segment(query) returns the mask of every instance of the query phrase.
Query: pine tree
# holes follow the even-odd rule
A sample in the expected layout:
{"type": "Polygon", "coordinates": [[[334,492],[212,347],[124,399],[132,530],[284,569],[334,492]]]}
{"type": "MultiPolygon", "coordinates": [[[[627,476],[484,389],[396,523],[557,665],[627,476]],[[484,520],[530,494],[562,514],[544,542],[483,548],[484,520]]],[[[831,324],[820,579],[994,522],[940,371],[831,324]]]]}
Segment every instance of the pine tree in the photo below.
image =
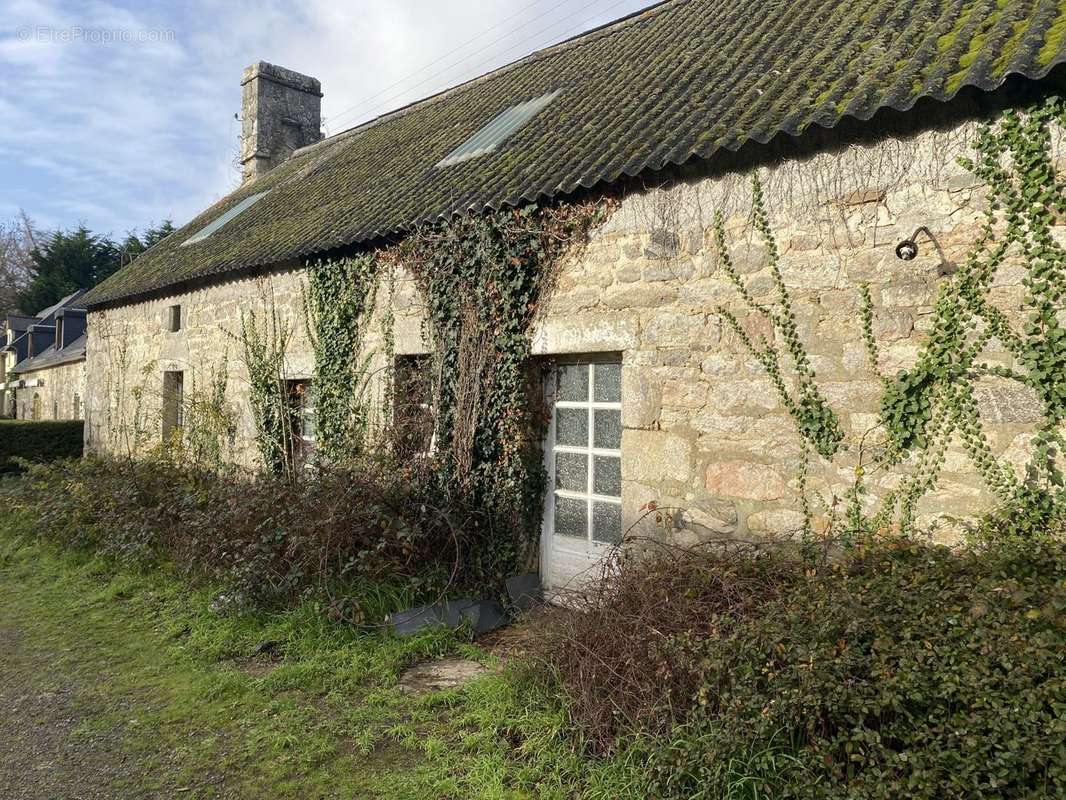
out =
{"type": "Polygon", "coordinates": [[[151,225],[139,236],[136,230],[130,231],[121,243],[113,242],[109,236],[94,234],[83,225],[72,232],[57,231],[43,239],[29,251],[31,279],[18,296],[18,305],[24,313],[37,313],[78,290],[92,288],[171,233],[175,229],[170,220],[165,220],[157,226],[151,225]]]}
{"type": "Polygon", "coordinates": [[[176,230],[169,218],[157,226],[151,225],[145,229],[144,233],[139,235],[136,230],[129,232],[119,247],[121,265],[124,266],[132,261],[138,256],[176,230]]]}
{"type": "Polygon", "coordinates": [[[116,271],[119,266],[119,249],[108,237],[91,233],[84,225],[69,233],[58,230],[30,252],[33,275],[31,281],[19,298],[19,305],[26,313],[36,313],[78,290],[92,287],[116,271]]]}

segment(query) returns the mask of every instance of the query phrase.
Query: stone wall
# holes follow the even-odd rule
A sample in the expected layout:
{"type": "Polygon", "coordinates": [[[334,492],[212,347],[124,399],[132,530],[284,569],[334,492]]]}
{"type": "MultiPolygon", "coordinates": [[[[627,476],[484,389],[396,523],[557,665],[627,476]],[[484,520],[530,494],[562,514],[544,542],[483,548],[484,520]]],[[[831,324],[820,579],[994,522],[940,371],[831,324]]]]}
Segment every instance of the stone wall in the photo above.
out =
{"type": "Polygon", "coordinates": [[[88,451],[114,454],[143,453],[161,442],[164,371],[183,371],[186,404],[197,392],[206,391],[214,378],[225,371],[228,411],[236,422],[237,434],[233,446],[225,449],[228,460],[253,468],[258,461],[248,379],[240,336],[243,315],[255,314],[256,323],[262,330],[272,309],[276,310],[282,328],[292,334],[285,371],[290,378],[308,378],[313,370],[313,359],[302,314],[301,272],[289,269],[261,277],[234,279],[170,297],[90,313],[88,317],[87,366],[91,379],[86,410],[86,442],[88,451]],[[167,309],[174,304],[181,306],[181,329],[173,333],[166,328],[167,309]]]}
{"type": "MultiPolygon", "coordinates": [[[[681,542],[716,535],[759,536],[797,530],[802,523],[797,492],[801,441],[765,374],[715,310],[723,305],[735,314],[751,334],[771,334],[762,318],[750,314],[718,266],[712,226],[714,211],[723,211],[732,258],[756,299],[774,301],[765,248],[750,224],[751,194],[750,169],[719,175],[694,176],[677,185],[630,195],[576,264],[569,265],[538,333],[536,350],[543,353],[619,350],[623,357],[623,499],[627,520],[635,520],[648,500],[684,509],[681,542]]],[[[810,352],[820,385],[846,428],[848,449],[832,465],[820,464],[811,473],[812,484],[828,505],[852,483],[859,444],[876,423],[881,389],[862,345],[859,317],[859,285],[868,281],[875,306],[874,332],[882,346],[880,369],[888,375],[913,364],[930,321],[937,286],[976,238],[986,204],[983,189],[956,163],[967,152],[978,127],[965,104],[922,120],[932,129],[876,139],[823,136],[825,147],[806,154],[758,165],[786,283],[793,291],[801,338],[810,352]],[[922,225],[930,227],[937,245],[920,238],[920,255],[910,262],[896,258],[895,246],[922,225]]],[[[981,410],[994,451],[1014,464],[1023,464],[1038,406],[1034,395],[1015,384],[988,378],[978,388],[981,410]]],[[[969,517],[989,507],[991,498],[960,446],[949,451],[940,491],[920,503],[920,525],[940,524],[939,537],[952,540],[959,532],[947,518],[969,517]]],[[[993,287],[993,301],[1018,324],[1024,269],[1016,261],[1002,270],[993,287]]],[[[876,497],[899,483],[901,471],[867,477],[876,497]]],[[[992,345],[988,362],[1011,366],[1009,353],[992,345]]],[[[1056,158],[1066,167],[1061,138],[1056,141],[1056,158]]]]}
{"type": "Polygon", "coordinates": [[[86,361],[76,361],[21,374],[17,377],[29,383],[39,382],[40,385],[15,390],[16,413],[19,419],[32,419],[35,395],[40,399],[40,420],[70,420],[83,418],[86,399],[86,361]]]}
{"type": "MultiPolygon", "coordinates": [[[[617,352],[623,361],[623,499],[625,524],[635,521],[648,501],[683,509],[679,541],[716,536],[759,536],[796,530],[801,522],[796,490],[801,442],[764,373],[724,324],[717,308],[727,306],[754,332],[770,333],[759,319],[750,317],[718,267],[710,224],[715,210],[724,212],[733,258],[756,298],[769,298],[772,287],[764,249],[750,228],[750,169],[759,168],[780,250],[785,281],[795,291],[796,313],[822,387],[847,428],[849,450],[835,462],[815,467],[811,485],[826,498],[850,485],[857,445],[876,422],[880,387],[864,355],[858,318],[860,282],[870,282],[884,370],[891,372],[912,364],[931,319],[931,303],[938,284],[975,238],[985,201],[981,188],[955,163],[976,135],[977,109],[961,102],[884,126],[818,133],[814,142],[789,143],[758,158],[689,174],[669,187],[631,192],[582,253],[562,266],[556,290],[537,324],[532,345],[537,356],[617,352]],[[919,257],[908,263],[895,258],[894,246],[924,224],[932,230],[938,245],[921,240],[919,257]]],[[[290,361],[294,378],[311,374],[312,362],[299,315],[299,272],[236,280],[173,297],[89,314],[90,444],[100,450],[130,447],[131,388],[143,377],[150,414],[157,414],[162,369],[188,369],[197,375],[229,353],[230,395],[242,421],[234,458],[252,464],[254,449],[244,370],[234,338],[242,310],[261,309],[271,294],[297,333],[290,361]],[[186,329],[173,335],[162,330],[164,308],[181,302],[186,329]]],[[[1037,408],[1033,397],[1017,387],[989,380],[980,387],[981,406],[995,452],[1019,464],[1024,459],[1037,408]]],[[[941,491],[920,506],[922,524],[943,516],[968,516],[987,508],[991,499],[960,449],[950,451],[941,491]]],[[[422,352],[420,299],[410,280],[400,273],[389,301],[396,313],[396,354],[422,352]]],[[[1003,271],[994,288],[994,301],[1017,320],[1023,270],[1016,264],[1003,271]]],[[[899,482],[899,473],[871,476],[873,489],[882,492],[899,482]]],[[[993,351],[992,359],[1009,364],[1007,353],[993,351]]]]}
{"type": "MultiPolygon", "coordinates": [[[[8,388],[7,376],[15,364],[16,354],[7,352],[0,352],[0,383],[4,388],[0,390],[0,417],[17,416],[17,408],[15,404],[15,392],[13,388],[8,388]]],[[[0,342],[4,334],[0,331],[0,342]]],[[[18,381],[11,381],[13,386],[18,381]]]]}

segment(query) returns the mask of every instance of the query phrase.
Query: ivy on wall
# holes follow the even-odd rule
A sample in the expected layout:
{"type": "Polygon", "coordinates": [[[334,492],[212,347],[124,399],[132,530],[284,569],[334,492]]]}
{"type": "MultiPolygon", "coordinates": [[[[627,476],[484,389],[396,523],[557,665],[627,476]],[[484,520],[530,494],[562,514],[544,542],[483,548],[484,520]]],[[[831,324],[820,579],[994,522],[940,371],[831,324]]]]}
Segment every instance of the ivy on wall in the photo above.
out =
{"type": "Polygon", "coordinates": [[[207,378],[203,386],[193,385],[183,408],[183,426],[180,430],[181,439],[177,444],[181,449],[181,455],[197,465],[218,472],[225,470],[229,463],[229,453],[235,445],[237,432],[237,422],[236,411],[227,399],[227,389],[229,378],[229,356],[225,351],[219,364],[211,366],[206,370],[207,378]]]}
{"type": "Polygon", "coordinates": [[[241,314],[239,338],[249,381],[249,398],[255,430],[256,443],[265,468],[273,474],[295,479],[299,472],[291,444],[293,437],[293,419],[287,390],[285,361],[293,331],[282,319],[272,299],[261,316],[250,310],[241,314]]]}
{"type": "MultiPolygon", "coordinates": [[[[1026,510],[1020,519],[1050,515],[1063,498],[1063,474],[1056,461],[1064,443],[1061,427],[1066,413],[1066,335],[1062,312],[1066,289],[1066,252],[1052,235],[1052,226],[1066,214],[1066,191],[1051,157],[1053,126],[1066,124],[1066,102],[1055,96],[1023,111],[1007,110],[996,124],[983,126],[975,146],[976,158],[960,162],[987,186],[987,208],[981,232],[955,276],[941,285],[934,311],[933,326],[913,369],[902,371],[885,390],[881,413],[893,445],[902,453],[941,444],[951,433],[957,433],[978,473],[1006,505],[1026,510]],[[977,379],[991,375],[1027,386],[1041,402],[1042,420],[1035,432],[1035,449],[1021,480],[994,456],[982,426],[974,390],[977,379]],[[1020,329],[1012,326],[1006,314],[991,301],[991,290],[995,277],[1010,258],[1024,267],[1022,309],[1027,317],[1020,329]],[[1011,365],[989,361],[988,345],[995,341],[1013,357],[1011,365]]],[[[908,519],[921,486],[934,484],[941,461],[935,459],[905,487],[900,506],[908,519]]]]}
{"type": "MultiPolygon", "coordinates": [[[[589,229],[612,210],[616,202],[599,200],[559,205],[537,205],[459,216],[419,228],[391,247],[338,260],[309,262],[304,300],[305,320],[316,363],[313,381],[319,453],[325,463],[356,464],[361,457],[389,457],[389,443],[403,440],[398,431],[374,424],[374,419],[388,419],[392,412],[393,310],[396,276],[403,268],[413,279],[424,305],[424,334],[430,353],[427,400],[433,414],[434,446],[421,475],[462,500],[485,509],[482,520],[466,519],[464,568],[492,584],[528,560],[537,540],[545,486],[540,451],[543,400],[530,361],[531,326],[553,287],[558,263],[586,243],[589,229]],[[381,384],[381,409],[372,402],[371,384],[381,384]],[[378,351],[371,348],[372,334],[381,339],[378,351]]],[[[250,314],[243,320],[241,337],[252,386],[252,405],[259,425],[257,435],[264,463],[285,470],[285,415],[274,410],[283,406],[277,392],[290,335],[274,313],[261,320],[250,314]]]]}
{"type": "MultiPolygon", "coordinates": [[[[376,253],[363,253],[347,259],[314,262],[308,266],[305,299],[305,318],[314,356],[315,370],[312,388],[316,409],[318,445],[321,455],[328,460],[337,463],[352,459],[364,450],[373,410],[368,407],[369,385],[372,375],[372,355],[365,346],[367,330],[377,302],[379,281],[380,263],[376,253]]],[[[390,331],[385,347],[391,350],[391,318],[387,316],[384,324],[390,331]]]]}
{"type": "Polygon", "coordinates": [[[747,333],[733,314],[723,306],[717,309],[742,343],[764,368],[781,400],[803,437],[823,458],[833,458],[844,435],[839,420],[817,385],[815,371],[800,339],[791,299],[780,269],[780,256],[765,207],[761,184],[756,175],[753,181],[753,214],[755,226],[767,248],[768,264],[778,300],[775,308],[758,302],[746,287],[730,256],[726,244],[722,212],[716,212],[714,223],[715,241],[719,256],[719,263],[750,309],[768,321],[782,342],[794,376],[794,387],[787,384],[781,372],[781,357],[776,347],[763,336],[757,344],[747,333]]]}
{"type": "MultiPolygon", "coordinates": [[[[844,527],[850,533],[884,529],[894,522],[903,532],[913,529],[917,502],[937,485],[949,444],[960,440],[976,470],[1010,513],[1001,517],[1006,527],[1027,532],[1040,528],[1062,507],[1064,479],[1057,460],[1064,445],[1062,425],[1066,412],[1066,329],[1063,322],[1063,302],[1066,297],[1066,254],[1051,232],[1054,223],[1066,216],[1066,192],[1051,157],[1053,126],[1066,123],[1066,102],[1054,97],[1023,111],[1006,110],[996,122],[983,126],[975,143],[976,158],[961,163],[987,185],[987,207],[980,232],[956,273],[941,284],[933,309],[931,328],[913,367],[888,378],[878,371],[879,348],[873,332],[874,311],[868,287],[860,287],[860,331],[868,358],[882,386],[880,440],[871,447],[864,441],[845,448],[843,428],[818,388],[815,374],[798,335],[790,295],[781,276],[778,253],[757,174],[753,178],[753,224],[767,247],[769,268],[778,295],[773,305],[757,302],[730,260],[721,214],[715,218],[715,238],[721,266],[748,309],[769,321],[775,336],[751,338],[731,311],[720,307],[719,312],[767,373],[804,442],[804,452],[830,460],[847,451],[854,460],[854,482],[845,495],[844,527]],[[978,381],[989,376],[1016,382],[1030,388],[1041,403],[1042,421],[1036,427],[1033,454],[1022,478],[995,456],[983,428],[975,390],[978,381]],[[1025,268],[1023,306],[1027,318],[1020,330],[1012,326],[1006,313],[992,303],[991,291],[996,274],[1011,260],[1025,268]],[[867,514],[868,472],[906,462],[910,469],[898,488],[887,493],[873,512],[867,514]],[[1011,355],[1009,366],[990,357],[988,345],[997,343],[1011,355]],[[785,377],[781,362],[788,360],[790,376],[785,377]]],[[[800,488],[806,493],[809,467],[805,460],[800,472],[800,488]]],[[[810,531],[811,505],[805,494],[801,502],[810,531]]],[[[830,527],[835,523],[836,502],[830,501],[830,527]]]]}
{"type": "Polygon", "coordinates": [[[426,305],[425,334],[433,357],[432,389],[437,457],[443,480],[509,520],[511,539],[494,542],[492,557],[512,565],[525,561],[536,541],[543,501],[544,479],[539,448],[538,411],[543,405],[530,377],[530,342],[533,323],[552,287],[560,260],[585,243],[590,228],[608,213],[610,205],[590,201],[576,204],[525,207],[457,217],[418,230],[397,247],[394,257],[412,272],[426,305]]]}

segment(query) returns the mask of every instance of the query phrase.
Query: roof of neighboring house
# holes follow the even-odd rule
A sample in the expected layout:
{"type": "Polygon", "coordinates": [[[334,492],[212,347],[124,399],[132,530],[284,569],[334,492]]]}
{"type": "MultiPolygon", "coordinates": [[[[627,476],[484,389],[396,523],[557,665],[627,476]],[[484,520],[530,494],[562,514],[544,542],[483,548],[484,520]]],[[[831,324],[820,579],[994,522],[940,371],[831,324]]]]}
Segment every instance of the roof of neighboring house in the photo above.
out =
{"type": "Polygon", "coordinates": [[[40,312],[36,315],[36,319],[41,321],[46,320],[52,317],[61,309],[85,309],[85,302],[74,302],[81,298],[86,294],[86,290],[80,289],[64,297],[56,303],[40,312]]]}
{"type": "Polygon", "coordinates": [[[964,86],[995,90],[1011,73],[1037,79],[1066,58],[1066,5],[1056,0],[672,0],[531,55],[501,69],[297,151],[288,161],[215,204],[90,292],[84,301],[91,306],[135,298],[187,282],[242,269],[285,263],[308,255],[400,233],[420,223],[456,213],[536,200],[736,149],[748,141],[766,142],[780,133],[798,134],[814,124],[830,128],[847,116],[865,120],[884,107],[905,111],[923,96],[947,101],[964,86]],[[557,91],[559,95],[496,151],[449,166],[436,165],[505,109],[557,91]],[[180,246],[194,233],[253,194],[269,192],[232,221],[198,243],[180,246]]]}
{"type": "Polygon", "coordinates": [[[16,331],[24,331],[32,324],[38,321],[38,317],[18,314],[9,314],[4,319],[5,327],[16,331]]]}
{"type": "Polygon", "coordinates": [[[87,336],[83,334],[63,348],[57,350],[53,344],[39,354],[31,358],[25,359],[15,366],[12,371],[17,374],[24,374],[65,364],[81,361],[85,359],[86,344],[87,336]]]}
{"type": "MultiPolygon", "coordinates": [[[[19,321],[29,323],[12,343],[3,349],[9,352],[15,352],[17,343],[33,334],[34,329],[45,329],[54,332],[56,328],[56,318],[60,316],[67,317],[72,310],[79,316],[84,317],[85,307],[81,300],[86,290],[78,290],[42,311],[36,317],[18,317],[19,321]]],[[[17,374],[22,374],[63,364],[84,360],[86,336],[84,333],[64,347],[57,350],[54,343],[38,354],[24,359],[14,366],[11,371],[17,374]]]]}

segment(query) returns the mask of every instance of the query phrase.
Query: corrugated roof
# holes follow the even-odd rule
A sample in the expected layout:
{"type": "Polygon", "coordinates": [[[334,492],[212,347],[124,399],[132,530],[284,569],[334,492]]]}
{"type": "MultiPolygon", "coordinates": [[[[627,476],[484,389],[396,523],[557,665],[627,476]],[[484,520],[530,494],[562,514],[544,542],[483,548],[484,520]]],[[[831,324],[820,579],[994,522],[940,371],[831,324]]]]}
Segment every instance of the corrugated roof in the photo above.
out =
{"type": "Polygon", "coordinates": [[[460,212],[531,201],[739,148],[747,141],[767,142],[779,133],[799,134],[812,125],[831,127],[847,116],[868,120],[880,108],[908,109],[922,96],[948,100],[964,85],[992,91],[1011,73],[1038,79],[1066,58],[1066,6],[1058,0],[673,0],[538,53],[480,78],[297,152],[290,160],[216,204],[90,292],[85,301],[89,306],[130,299],[192,280],[286,261],[404,231],[419,223],[460,212]],[[494,152],[441,169],[434,165],[505,109],[560,90],[553,102],[494,152]],[[241,224],[226,226],[190,248],[180,243],[250,195],[270,190],[268,195],[241,214],[241,224]]]}

